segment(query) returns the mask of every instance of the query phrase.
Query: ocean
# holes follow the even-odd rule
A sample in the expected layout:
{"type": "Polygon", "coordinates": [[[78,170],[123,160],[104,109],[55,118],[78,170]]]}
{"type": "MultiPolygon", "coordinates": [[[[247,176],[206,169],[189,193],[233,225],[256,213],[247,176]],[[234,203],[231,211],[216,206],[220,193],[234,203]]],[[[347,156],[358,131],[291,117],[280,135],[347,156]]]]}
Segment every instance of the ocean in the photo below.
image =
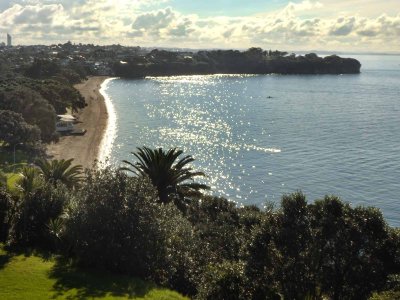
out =
{"type": "Polygon", "coordinates": [[[103,153],[113,165],[120,166],[123,159],[134,161],[134,156],[130,152],[141,146],[170,148],[175,146],[195,158],[194,169],[204,171],[208,176],[203,180],[212,187],[212,194],[225,197],[240,204],[254,204],[262,207],[267,203],[279,203],[281,195],[300,190],[304,192],[310,202],[333,194],[354,205],[377,206],[382,212],[391,226],[400,226],[400,56],[368,55],[349,55],[362,63],[361,75],[221,75],[149,78],[137,80],[114,79],[105,81],[102,88],[110,114],[110,123],[103,153]]]}

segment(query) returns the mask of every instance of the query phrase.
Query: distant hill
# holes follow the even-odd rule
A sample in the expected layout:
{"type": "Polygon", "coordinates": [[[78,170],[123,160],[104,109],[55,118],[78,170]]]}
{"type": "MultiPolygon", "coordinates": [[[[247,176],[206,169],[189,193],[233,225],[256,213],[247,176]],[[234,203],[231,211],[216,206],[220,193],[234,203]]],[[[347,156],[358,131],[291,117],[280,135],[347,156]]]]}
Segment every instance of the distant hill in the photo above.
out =
{"type": "Polygon", "coordinates": [[[221,50],[190,52],[180,52],[161,50],[153,50],[144,56],[130,58],[125,61],[116,61],[113,66],[113,70],[116,76],[125,77],[138,78],[148,76],[194,75],[217,74],[223,73],[228,74],[270,74],[274,73],[279,74],[356,74],[360,73],[361,65],[358,60],[350,58],[344,58],[334,55],[327,56],[322,58],[314,53],[302,55],[288,54],[287,52],[273,51],[265,51],[260,48],[251,48],[246,51],[230,50],[221,50]]]}

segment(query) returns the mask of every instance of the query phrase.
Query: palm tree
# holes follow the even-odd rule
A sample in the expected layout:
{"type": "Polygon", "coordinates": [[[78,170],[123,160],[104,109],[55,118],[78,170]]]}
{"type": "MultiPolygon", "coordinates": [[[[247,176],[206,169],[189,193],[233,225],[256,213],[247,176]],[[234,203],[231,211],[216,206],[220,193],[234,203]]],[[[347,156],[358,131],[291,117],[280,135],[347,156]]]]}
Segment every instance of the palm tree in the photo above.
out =
{"type": "Polygon", "coordinates": [[[46,181],[50,182],[55,185],[60,182],[64,184],[70,188],[77,186],[82,178],[81,177],[82,171],[83,169],[81,165],[76,165],[72,167],[71,166],[73,159],[64,160],[64,159],[60,160],[56,160],[48,161],[41,158],[36,164],[39,168],[42,175],[46,181]]]}
{"type": "Polygon", "coordinates": [[[187,165],[195,160],[189,155],[182,158],[177,162],[176,161],[183,151],[175,148],[171,149],[166,152],[161,148],[155,149],[154,150],[146,147],[136,149],[138,149],[137,153],[131,152],[138,160],[135,164],[125,160],[123,161],[134,169],[127,167],[120,169],[130,171],[140,176],[148,176],[153,184],[157,189],[159,197],[160,203],[166,203],[170,201],[169,196],[171,194],[179,195],[181,196],[190,192],[197,192],[210,188],[206,185],[194,182],[194,177],[205,176],[204,172],[192,172],[192,168],[187,166],[187,165]],[[186,182],[189,180],[193,182],[186,182]]]}
{"type": "Polygon", "coordinates": [[[17,183],[17,187],[20,192],[25,196],[32,194],[37,190],[43,185],[43,181],[41,177],[39,176],[38,171],[37,169],[32,167],[24,166],[21,171],[21,176],[18,180],[17,183]]]}

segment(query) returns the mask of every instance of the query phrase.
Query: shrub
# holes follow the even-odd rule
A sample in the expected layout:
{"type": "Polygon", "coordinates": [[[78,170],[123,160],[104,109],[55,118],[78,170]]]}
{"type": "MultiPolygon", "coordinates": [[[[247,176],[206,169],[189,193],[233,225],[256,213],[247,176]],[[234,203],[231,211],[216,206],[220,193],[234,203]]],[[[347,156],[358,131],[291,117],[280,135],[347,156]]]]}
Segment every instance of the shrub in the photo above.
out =
{"type": "Polygon", "coordinates": [[[0,242],[5,242],[5,241],[7,237],[9,224],[9,218],[11,213],[12,199],[10,194],[4,189],[0,187],[0,242]]]}
{"type": "Polygon", "coordinates": [[[67,216],[65,232],[62,238],[71,248],[70,254],[74,256],[78,264],[111,270],[153,280],[158,283],[167,284],[187,293],[193,293],[196,267],[196,259],[192,256],[196,247],[196,239],[190,224],[173,204],[163,204],[157,203],[157,192],[146,178],[131,178],[120,172],[109,169],[88,172],[86,181],[66,211],[67,216]]]}
{"type": "Polygon", "coordinates": [[[232,300],[249,299],[246,289],[246,278],[244,272],[244,266],[242,262],[225,261],[215,265],[208,265],[202,279],[198,289],[198,293],[196,297],[199,299],[207,299],[211,300],[216,299],[228,299],[232,300]]]}
{"type": "Polygon", "coordinates": [[[17,244],[23,246],[36,246],[46,248],[51,248],[53,244],[53,238],[49,230],[48,225],[51,220],[56,219],[62,215],[65,203],[67,203],[70,196],[68,191],[65,186],[59,185],[56,187],[49,183],[43,183],[43,184],[34,188],[31,192],[21,194],[15,208],[15,214],[11,221],[11,226],[9,236],[9,242],[12,244],[17,244]]]}
{"type": "Polygon", "coordinates": [[[5,173],[1,170],[0,171],[0,188],[6,188],[7,186],[7,177],[5,173]]]}

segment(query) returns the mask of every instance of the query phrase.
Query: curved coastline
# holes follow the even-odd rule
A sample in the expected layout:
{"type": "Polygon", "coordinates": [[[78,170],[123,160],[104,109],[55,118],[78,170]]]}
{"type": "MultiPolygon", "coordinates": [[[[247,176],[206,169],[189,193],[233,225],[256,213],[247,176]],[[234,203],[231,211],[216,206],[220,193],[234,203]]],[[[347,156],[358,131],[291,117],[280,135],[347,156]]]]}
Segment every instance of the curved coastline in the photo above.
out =
{"type": "Polygon", "coordinates": [[[82,95],[85,99],[87,106],[76,115],[79,121],[76,128],[86,129],[86,133],[81,136],[72,136],[74,135],[61,136],[59,142],[47,145],[47,156],[51,159],[74,159],[74,164],[79,164],[86,168],[94,167],[99,155],[100,147],[104,135],[107,128],[108,120],[108,116],[107,107],[103,96],[100,91],[103,82],[110,78],[106,76],[94,76],[81,83],[74,86],[82,95]]]}
{"type": "Polygon", "coordinates": [[[97,155],[97,159],[101,165],[108,165],[112,148],[117,132],[117,118],[114,106],[111,99],[107,93],[108,84],[113,80],[118,78],[107,78],[101,85],[99,92],[103,97],[107,112],[108,117],[107,120],[107,124],[105,130],[104,130],[102,139],[100,143],[97,155]]]}

